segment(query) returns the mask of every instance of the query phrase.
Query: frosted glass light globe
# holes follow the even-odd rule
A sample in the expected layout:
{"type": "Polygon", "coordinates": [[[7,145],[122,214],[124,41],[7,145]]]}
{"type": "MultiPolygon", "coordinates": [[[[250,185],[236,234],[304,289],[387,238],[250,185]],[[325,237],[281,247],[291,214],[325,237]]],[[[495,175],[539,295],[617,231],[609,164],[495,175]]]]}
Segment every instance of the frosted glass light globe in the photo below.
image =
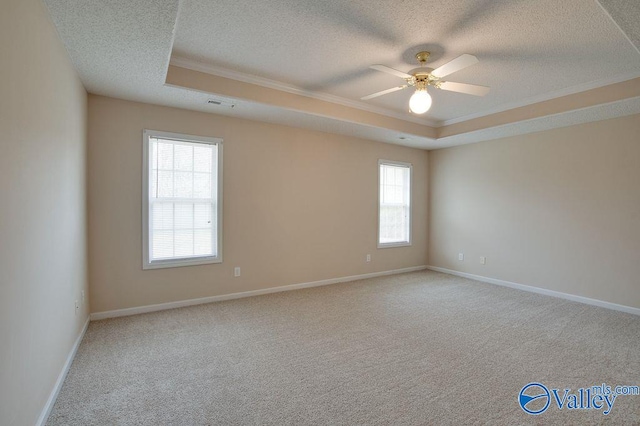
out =
{"type": "Polygon", "coordinates": [[[426,90],[416,90],[416,92],[411,96],[409,104],[410,109],[412,113],[418,114],[422,114],[426,112],[430,109],[432,103],[432,99],[426,90]]]}

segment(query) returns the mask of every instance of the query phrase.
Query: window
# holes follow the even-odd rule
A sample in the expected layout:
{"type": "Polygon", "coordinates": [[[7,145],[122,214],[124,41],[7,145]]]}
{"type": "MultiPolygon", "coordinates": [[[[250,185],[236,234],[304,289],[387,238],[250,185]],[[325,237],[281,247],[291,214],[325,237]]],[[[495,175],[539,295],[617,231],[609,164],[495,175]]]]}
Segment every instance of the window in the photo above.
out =
{"type": "Polygon", "coordinates": [[[150,269],[222,262],[222,139],[216,139],[145,130],[143,136],[143,269],[150,269]]]}
{"type": "Polygon", "coordinates": [[[379,217],[378,248],[405,246],[411,245],[411,176],[412,168],[411,164],[383,160],[379,160],[379,217]]]}

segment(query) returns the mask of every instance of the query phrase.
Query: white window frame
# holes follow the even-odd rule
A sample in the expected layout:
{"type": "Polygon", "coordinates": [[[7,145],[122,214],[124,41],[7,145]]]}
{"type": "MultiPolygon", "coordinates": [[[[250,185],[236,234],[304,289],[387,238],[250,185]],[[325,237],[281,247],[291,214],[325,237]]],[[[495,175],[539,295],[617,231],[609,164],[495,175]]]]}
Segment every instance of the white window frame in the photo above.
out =
{"type": "Polygon", "coordinates": [[[223,207],[223,139],[166,132],[144,129],[143,134],[143,185],[142,208],[143,246],[143,270],[219,263],[222,263],[223,219],[222,221],[223,207]],[[150,261],[150,222],[149,198],[150,138],[156,138],[195,143],[200,143],[218,146],[217,165],[217,249],[217,256],[195,256],[177,259],[167,259],[150,261]]]}
{"type": "Polygon", "coordinates": [[[377,188],[378,200],[377,207],[378,211],[377,232],[377,248],[381,249],[386,248],[403,247],[412,246],[412,241],[413,199],[413,182],[412,184],[413,177],[412,164],[408,163],[390,160],[378,159],[378,175],[377,188]],[[381,201],[380,195],[381,175],[380,173],[381,165],[385,165],[407,167],[409,170],[409,212],[408,235],[408,241],[387,243],[380,243],[380,223],[381,201]]]}

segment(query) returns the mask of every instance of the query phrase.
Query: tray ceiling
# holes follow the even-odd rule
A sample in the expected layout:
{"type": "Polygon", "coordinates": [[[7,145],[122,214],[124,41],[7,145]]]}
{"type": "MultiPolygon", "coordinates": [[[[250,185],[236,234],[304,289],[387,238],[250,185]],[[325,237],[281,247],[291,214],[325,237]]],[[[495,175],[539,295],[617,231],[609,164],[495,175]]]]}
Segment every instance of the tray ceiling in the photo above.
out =
{"type": "MultiPolygon", "coordinates": [[[[637,47],[640,36],[640,5],[635,0],[570,0],[562,1],[488,0],[444,1],[440,0],[364,1],[264,0],[260,2],[189,0],[120,0],[102,1],[44,0],[87,90],[98,94],[303,127],[425,148],[438,148],[438,128],[592,88],[640,77],[640,54],[637,47]],[[449,76],[447,80],[491,86],[491,92],[482,98],[431,89],[434,107],[422,117],[407,112],[409,89],[364,102],[359,97],[403,83],[400,79],[367,68],[376,62],[406,71],[417,66],[412,56],[420,50],[431,50],[431,67],[436,67],[466,52],[475,55],[481,63],[449,76]],[[187,85],[165,84],[170,58],[174,65],[249,84],[268,88],[307,97],[310,101],[284,105],[257,100],[239,93],[209,92],[187,85]],[[361,120],[349,110],[345,116],[318,113],[308,105],[311,101],[330,102],[372,115],[361,120]],[[235,107],[214,109],[205,102],[210,96],[221,96],[235,101],[235,107]],[[371,122],[377,114],[404,121],[408,125],[377,126],[371,122]],[[423,125],[426,131],[413,131],[415,124],[423,125]]],[[[612,109],[629,115],[639,109],[633,99],[619,99],[625,106],[612,109]]],[[[598,105],[592,105],[588,114],[568,110],[561,112],[591,120],[598,116],[598,105]]],[[[447,144],[475,142],[472,131],[463,137],[446,136],[447,144]]],[[[505,132],[483,128],[482,139],[505,132]]],[[[574,120],[548,120],[547,129],[574,120]]],[[[522,133],[539,126],[522,125],[522,133]]],[[[602,108],[602,119],[611,116],[602,108]]]]}

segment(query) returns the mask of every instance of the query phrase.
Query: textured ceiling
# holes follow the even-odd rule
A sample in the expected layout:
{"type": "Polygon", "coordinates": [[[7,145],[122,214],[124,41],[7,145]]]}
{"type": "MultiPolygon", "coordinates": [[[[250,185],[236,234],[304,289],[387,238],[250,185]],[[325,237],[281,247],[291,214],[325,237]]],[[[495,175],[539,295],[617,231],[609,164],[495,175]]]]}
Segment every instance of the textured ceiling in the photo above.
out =
{"type": "Polygon", "coordinates": [[[165,86],[166,71],[169,64],[179,6],[179,0],[88,0],[80,3],[75,0],[45,0],[56,28],[86,89],[91,93],[129,100],[176,107],[316,130],[378,141],[428,149],[432,140],[391,130],[361,125],[304,113],[235,99],[233,109],[208,105],[207,100],[215,96],[204,93],[165,86]],[[150,25],[140,25],[147,21],[150,25]]]}
{"type": "Polygon", "coordinates": [[[69,0],[45,0],[55,25],[87,90],[92,93],[145,101],[152,101],[158,98],[158,93],[164,82],[173,42],[175,23],[179,6],[179,0],[89,0],[85,1],[69,0]]]}
{"type": "Polygon", "coordinates": [[[640,1],[636,0],[599,0],[599,2],[613,21],[627,37],[640,54],[640,1]]]}
{"type": "MultiPolygon", "coordinates": [[[[477,56],[481,63],[449,76],[450,80],[491,86],[491,92],[483,98],[431,89],[434,100],[432,109],[424,116],[440,121],[451,120],[574,86],[636,72],[640,69],[640,56],[594,0],[465,0],[461,1],[439,0],[372,1],[368,0],[288,0],[234,1],[184,0],[181,5],[173,54],[231,70],[252,74],[315,91],[323,92],[358,101],[362,96],[401,84],[401,79],[368,69],[371,64],[383,64],[406,71],[417,66],[413,55],[424,48],[433,51],[433,68],[466,52],[477,56]]],[[[407,106],[411,91],[405,90],[367,101],[371,104],[393,109],[408,115],[407,106]]]]}
{"type": "Polygon", "coordinates": [[[430,125],[459,121],[640,75],[640,55],[632,43],[638,46],[640,12],[637,0],[601,0],[602,6],[594,0],[542,0],[394,1],[360,1],[264,0],[260,2],[237,1],[177,0],[44,0],[60,35],[87,90],[92,93],[336,133],[428,149],[527,132],[635,112],[633,100],[618,107],[592,108],[586,111],[434,140],[380,127],[234,98],[236,108],[221,108],[205,104],[211,94],[164,85],[171,55],[226,77],[256,76],[252,81],[266,81],[323,99],[430,125]],[[414,67],[413,54],[424,47],[433,52],[433,67],[466,52],[478,56],[480,63],[451,76],[451,80],[492,86],[491,92],[484,99],[453,93],[435,93],[433,110],[421,117],[409,115],[406,110],[410,92],[396,93],[365,103],[358,100],[361,96],[402,83],[393,77],[368,69],[370,64],[381,63],[406,71],[414,67]]]}

